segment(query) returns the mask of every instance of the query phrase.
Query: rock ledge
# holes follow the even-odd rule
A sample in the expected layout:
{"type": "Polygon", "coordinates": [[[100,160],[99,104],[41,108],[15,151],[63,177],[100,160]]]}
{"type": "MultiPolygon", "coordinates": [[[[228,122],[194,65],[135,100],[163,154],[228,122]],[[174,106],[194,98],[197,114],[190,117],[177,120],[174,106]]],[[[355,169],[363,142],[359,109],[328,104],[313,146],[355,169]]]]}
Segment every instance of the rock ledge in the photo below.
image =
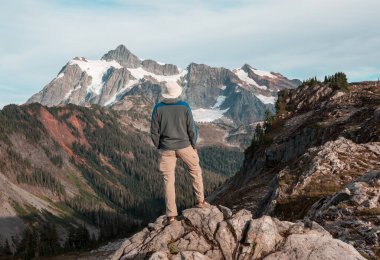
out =
{"type": "Polygon", "coordinates": [[[212,207],[201,209],[194,208],[185,210],[179,220],[165,227],[165,217],[162,216],[138,233],[124,241],[122,245],[113,255],[111,259],[174,259],[309,259],[365,259],[352,246],[334,238],[324,229],[315,222],[301,222],[293,223],[266,216],[256,219],[252,219],[252,214],[244,209],[234,214],[226,207],[212,207]]]}

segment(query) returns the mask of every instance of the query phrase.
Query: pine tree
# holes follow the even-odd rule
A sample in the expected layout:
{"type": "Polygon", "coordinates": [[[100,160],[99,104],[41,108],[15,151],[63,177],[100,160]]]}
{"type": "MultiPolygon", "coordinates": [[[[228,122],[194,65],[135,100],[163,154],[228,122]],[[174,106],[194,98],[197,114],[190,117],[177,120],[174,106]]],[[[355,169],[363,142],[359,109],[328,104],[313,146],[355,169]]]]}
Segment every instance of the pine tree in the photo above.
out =
{"type": "Polygon", "coordinates": [[[18,249],[17,252],[23,259],[31,259],[36,256],[37,240],[38,239],[37,234],[34,227],[32,226],[26,226],[23,233],[23,239],[22,239],[18,249]]]}
{"type": "Polygon", "coordinates": [[[3,251],[5,255],[12,255],[12,254],[8,240],[8,239],[5,240],[5,244],[3,250],[3,251]]]}

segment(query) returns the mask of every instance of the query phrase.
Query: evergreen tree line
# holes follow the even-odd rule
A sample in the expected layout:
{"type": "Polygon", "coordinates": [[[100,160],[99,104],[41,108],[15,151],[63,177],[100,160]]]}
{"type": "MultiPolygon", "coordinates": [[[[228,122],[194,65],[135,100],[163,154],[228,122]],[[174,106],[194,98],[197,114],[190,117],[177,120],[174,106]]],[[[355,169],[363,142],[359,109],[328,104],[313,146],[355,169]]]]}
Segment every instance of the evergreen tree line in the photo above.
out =
{"type": "Polygon", "coordinates": [[[19,172],[17,175],[17,181],[20,183],[25,183],[30,185],[34,185],[47,188],[55,194],[58,195],[65,195],[65,190],[63,186],[57,179],[53,177],[51,173],[45,171],[45,170],[36,168],[38,169],[33,169],[31,173],[29,173],[25,171],[19,172]]]}
{"type": "Polygon", "coordinates": [[[342,72],[338,72],[331,76],[325,76],[324,83],[328,83],[335,89],[341,90],[344,91],[348,91],[348,83],[346,74],[342,72]]]}
{"type": "Polygon", "coordinates": [[[265,142],[265,133],[269,131],[272,127],[274,121],[274,117],[270,111],[266,110],[264,116],[264,121],[261,125],[261,123],[257,123],[252,141],[251,146],[255,146],[264,144],[265,142]]]}
{"type": "MultiPolygon", "coordinates": [[[[342,72],[338,72],[333,75],[329,76],[325,76],[323,82],[325,84],[329,84],[332,88],[337,90],[348,91],[349,84],[348,83],[346,74],[342,72]]],[[[308,86],[320,85],[323,83],[317,79],[316,77],[313,77],[304,81],[303,81],[302,85],[310,85],[308,86]]]]}
{"type": "Polygon", "coordinates": [[[106,240],[115,237],[124,235],[132,232],[139,228],[139,223],[124,214],[105,208],[100,201],[93,198],[91,199],[78,196],[74,198],[65,200],[65,203],[86,219],[95,226],[100,229],[100,240],[106,240]]]}
{"type": "Polygon", "coordinates": [[[28,260],[38,256],[50,256],[55,255],[63,251],[63,249],[59,243],[59,239],[56,227],[54,223],[37,223],[33,224],[27,224],[24,229],[21,240],[18,238],[12,237],[12,241],[15,246],[16,244],[16,250],[13,254],[10,248],[10,244],[7,239],[2,247],[0,243],[0,255],[14,255],[19,258],[28,260]]]}
{"type": "Polygon", "coordinates": [[[10,144],[9,135],[15,133],[19,133],[23,135],[33,144],[35,144],[39,142],[42,136],[47,134],[46,130],[43,125],[36,116],[31,116],[30,113],[37,114],[39,109],[42,106],[39,104],[31,104],[26,107],[23,107],[15,105],[8,105],[4,107],[0,112],[0,140],[4,141],[5,143],[10,144]]]}

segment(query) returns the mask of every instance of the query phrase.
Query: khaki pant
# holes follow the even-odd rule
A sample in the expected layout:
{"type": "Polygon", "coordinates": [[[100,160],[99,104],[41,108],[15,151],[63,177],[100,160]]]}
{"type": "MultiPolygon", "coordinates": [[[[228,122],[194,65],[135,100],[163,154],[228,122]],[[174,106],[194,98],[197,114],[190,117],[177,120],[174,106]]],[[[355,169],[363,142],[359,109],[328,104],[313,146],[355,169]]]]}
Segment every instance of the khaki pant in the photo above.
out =
{"type": "Polygon", "coordinates": [[[160,161],[159,168],[164,178],[165,191],[166,209],[166,216],[178,216],[175,198],[175,173],[176,163],[177,157],[183,160],[187,167],[189,172],[192,179],[193,188],[198,202],[204,202],[204,192],[202,176],[202,172],[199,163],[199,159],[198,155],[196,151],[191,145],[187,147],[182,149],[176,150],[160,150],[160,161]]]}

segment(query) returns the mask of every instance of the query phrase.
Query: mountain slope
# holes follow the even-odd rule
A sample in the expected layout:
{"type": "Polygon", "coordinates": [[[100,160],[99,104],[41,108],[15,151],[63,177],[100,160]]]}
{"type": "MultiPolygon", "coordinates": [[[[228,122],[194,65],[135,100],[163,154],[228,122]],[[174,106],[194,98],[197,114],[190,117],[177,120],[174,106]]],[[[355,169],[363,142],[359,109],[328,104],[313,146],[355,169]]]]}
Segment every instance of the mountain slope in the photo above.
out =
{"type": "MultiPolygon", "coordinates": [[[[104,239],[127,234],[145,222],[157,217],[164,209],[164,204],[162,178],[157,170],[158,153],[151,143],[148,133],[138,129],[125,111],[120,112],[96,106],[84,107],[69,105],[58,107],[46,107],[36,103],[22,106],[9,105],[0,110],[0,184],[1,204],[0,231],[1,241],[7,240],[13,250],[27,234],[43,230],[46,223],[55,224],[49,230],[59,230],[58,241],[61,247],[70,242],[70,237],[84,225],[89,233],[89,238],[104,239]]],[[[209,143],[199,148],[204,175],[206,193],[210,193],[239,167],[242,155],[240,149],[225,147],[220,150],[220,144],[209,143]],[[229,159],[223,159],[227,154],[229,159]]],[[[191,188],[190,179],[180,163],[176,184],[180,192],[176,198],[180,208],[194,204],[191,188]]],[[[82,245],[74,242],[68,248],[79,249],[82,245]]],[[[88,241],[82,246],[88,246],[88,241]]]]}
{"type": "MultiPolygon", "coordinates": [[[[322,83],[315,80],[311,80],[294,90],[286,90],[279,93],[279,99],[276,105],[278,111],[275,117],[264,123],[266,130],[264,135],[259,130],[251,145],[246,151],[243,165],[239,172],[230,179],[215,193],[210,198],[213,203],[225,205],[237,210],[244,208],[248,209],[257,217],[268,214],[284,220],[292,221],[304,218],[312,207],[319,207],[323,201],[313,206],[313,204],[329,196],[333,197],[350,183],[374,170],[380,170],[380,88],[376,82],[367,82],[354,84],[347,88],[337,88],[334,82],[329,82],[322,83]]],[[[353,244],[364,255],[375,259],[378,255],[373,244],[372,238],[363,243],[362,236],[350,235],[342,235],[343,227],[334,229],[333,235],[339,238],[346,237],[345,241],[353,244]]],[[[378,209],[376,208],[361,211],[363,219],[375,219],[375,228],[359,231],[371,234],[376,233],[378,228],[378,209]]],[[[318,219],[319,223],[326,225],[326,229],[333,230],[329,225],[327,219],[318,219]]],[[[317,218],[320,214],[318,210],[312,214],[317,218]]],[[[342,204],[341,211],[349,210],[342,204]]],[[[371,184],[376,189],[376,181],[371,184]]],[[[338,199],[345,199],[342,195],[338,199]]],[[[364,207],[357,204],[355,207],[364,207]]]]}
{"type": "Polygon", "coordinates": [[[185,69],[180,69],[172,64],[165,64],[150,60],[142,60],[132,53],[125,46],[121,45],[102,56],[102,60],[88,60],[84,58],[75,58],[67,63],[55,78],[38,93],[32,96],[27,103],[39,102],[44,105],[51,106],[66,104],[70,103],[80,105],[97,104],[103,106],[116,106],[120,109],[127,107],[123,103],[134,103],[133,97],[145,96],[152,102],[157,102],[160,98],[161,88],[166,81],[177,81],[184,89],[184,99],[194,108],[197,121],[211,122],[222,118],[237,125],[251,123],[263,119],[265,110],[272,110],[278,91],[284,88],[294,88],[301,83],[297,80],[289,80],[278,73],[272,73],[253,69],[249,65],[245,65],[241,68],[233,71],[223,68],[216,68],[201,64],[192,63],[185,69]]]}

